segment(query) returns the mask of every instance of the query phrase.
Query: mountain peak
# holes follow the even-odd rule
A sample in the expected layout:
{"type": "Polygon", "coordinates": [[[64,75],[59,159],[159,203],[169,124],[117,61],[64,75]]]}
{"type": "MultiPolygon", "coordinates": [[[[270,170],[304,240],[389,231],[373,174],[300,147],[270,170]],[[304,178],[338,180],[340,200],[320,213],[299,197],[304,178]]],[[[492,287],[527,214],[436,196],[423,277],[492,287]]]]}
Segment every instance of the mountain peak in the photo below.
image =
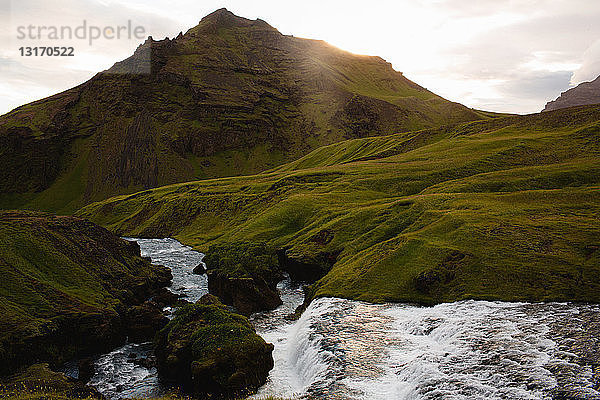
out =
{"type": "Polygon", "coordinates": [[[234,14],[227,9],[228,8],[223,7],[223,8],[218,9],[202,18],[201,22],[202,21],[220,20],[225,19],[230,19],[234,18],[245,19],[240,17],[239,17],[234,14]]]}
{"type": "Polygon", "coordinates": [[[198,26],[203,30],[210,31],[221,28],[248,27],[254,26],[260,28],[266,28],[270,30],[276,30],[267,23],[259,19],[253,20],[238,16],[225,8],[221,8],[213,12],[202,18],[198,26]]]}
{"type": "Polygon", "coordinates": [[[319,41],[284,36],[261,19],[251,20],[237,16],[225,9],[219,9],[206,17],[196,26],[173,39],[147,40],[128,58],[76,88],[17,110],[0,118],[0,143],[3,166],[0,193],[45,193],[43,199],[53,199],[55,190],[66,200],[53,210],[78,206],[137,189],[226,175],[258,173],[304,155],[316,147],[340,140],[426,128],[481,119],[481,115],[457,104],[448,103],[404,77],[379,58],[353,55],[319,41]],[[77,190],[63,192],[62,158],[81,135],[89,136],[90,149],[81,146],[72,163],[64,169],[77,176],[77,190]]]}

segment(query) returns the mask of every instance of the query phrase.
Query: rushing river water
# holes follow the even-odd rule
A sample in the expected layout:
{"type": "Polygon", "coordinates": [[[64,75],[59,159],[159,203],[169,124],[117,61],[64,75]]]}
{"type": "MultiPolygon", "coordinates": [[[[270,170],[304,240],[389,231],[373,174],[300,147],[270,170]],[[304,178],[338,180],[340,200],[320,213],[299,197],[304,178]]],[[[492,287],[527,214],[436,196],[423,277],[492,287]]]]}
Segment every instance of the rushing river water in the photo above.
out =
{"type": "MultiPolygon", "coordinates": [[[[95,364],[95,374],[89,383],[94,386],[105,396],[112,399],[158,396],[164,393],[164,388],[159,384],[157,371],[155,367],[148,368],[144,365],[140,365],[139,360],[151,358],[153,353],[151,342],[142,344],[128,344],[98,358],[95,364]]],[[[207,277],[193,274],[193,269],[202,262],[203,254],[197,252],[173,239],[135,239],[140,246],[142,256],[150,257],[154,265],[163,265],[171,268],[173,277],[172,284],[169,289],[176,294],[183,295],[185,299],[191,302],[195,302],[208,292],[207,277]]]]}
{"type": "MultiPolygon", "coordinates": [[[[327,298],[314,301],[298,321],[292,322],[285,319],[303,300],[301,287],[284,280],[279,286],[284,304],[275,311],[255,314],[251,319],[259,334],[274,345],[275,366],[256,398],[272,395],[286,398],[299,397],[322,399],[600,399],[600,307],[595,305],[503,303],[499,302],[467,301],[428,307],[398,304],[373,305],[354,301],[327,298]]],[[[150,345],[130,345],[98,358],[97,372],[92,381],[106,396],[114,398],[160,394],[162,390],[158,382],[155,369],[139,366],[131,359],[151,355],[150,345]]],[[[191,270],[201,261],[202,255],[171,239],[139,240],[143,254],[152,258],[154,263],[172,267],[174,276],[173,291],[187,295],[191,302],[207,292],[206,277],[191,274],[191,270]]]]}

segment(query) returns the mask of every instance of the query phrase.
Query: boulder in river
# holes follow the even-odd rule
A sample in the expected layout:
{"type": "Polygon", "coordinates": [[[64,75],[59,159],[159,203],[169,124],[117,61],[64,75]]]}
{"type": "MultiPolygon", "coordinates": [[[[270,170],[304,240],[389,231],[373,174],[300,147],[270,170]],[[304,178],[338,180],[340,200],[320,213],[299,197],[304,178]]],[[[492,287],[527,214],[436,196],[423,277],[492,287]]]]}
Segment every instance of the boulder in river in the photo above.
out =
{"type": "Polygon", "coordinates": [[[238,312],[247,316],[255,312],[270,310],[275,308],[282,304],[277,288],[277,283],[283,279],[283,274],[279,267],[277,256],[274,249],[263,243],[237,242],[211,246],[204,260],[208,270],[208,284],[209,292],[217,296],[225,304],[235,307],[238,312]]]}
{"type": "Polygon", "coordinates": [[[248,316],[256,312],[267,310],[272,310],[283,303],[277,291],[270,288],[262,278],[258,277],[253,278],[249,277],[233,277],[222,271],[218,270],[213,270],[208,272],[208,284],[209,292],[217,296],[226,304],[233,306],[242,315],[248,316]]]}
{"type": "Polygon", "coordinates": [[[125,320],[127,333],[129,341],[137,343],[152,340],[157,332],[161,329],[168,323],[168,319],[159,306],[152,302],[147,301],[141,305],[132,307],[127,311],[125,320]]]}
{"type": "Polygon", "coordinates": [[[185,305],[176,311],[174,319],[157,334],[155,345],[158,370],[162,380],[200,398],[239,398],[253,393],[266,382],[268,375],[274,364],[272,355],[273,345],[267,343],[258,335],[246,317],[230,312],[215,296],[207,295],[195,304],[185,305]]]}
{"type": "Polygon", "coordinates": [[[176,294],[172,292],[166,288],[162,288],[157,291],[155,295],[150,300],[155,303],[159,306],[164,308],[165,307],[173,306],[177,304],[180,300],[181,296],[176,294]]]}
{"type": "Polygon", "coordinates": [[[206,267],[204,263],[200,263],[193,269],[193,273],[197,275],[204,275],[206,272],[206,267]]]}

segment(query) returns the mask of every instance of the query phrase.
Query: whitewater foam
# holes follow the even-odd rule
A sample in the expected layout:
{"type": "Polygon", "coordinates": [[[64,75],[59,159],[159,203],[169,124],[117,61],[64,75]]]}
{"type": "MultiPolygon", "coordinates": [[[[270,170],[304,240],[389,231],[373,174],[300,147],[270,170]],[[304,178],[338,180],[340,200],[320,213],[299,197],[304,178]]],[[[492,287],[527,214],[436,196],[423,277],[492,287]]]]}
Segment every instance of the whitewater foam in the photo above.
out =
{"type": "Polygon", "coordinates": [[[393,304],[375,305],[339,299],[317,299],[296,324],[279,333],[290,338],[281,342],[276,334],[269,338],[275,342],[276,366],[269,381],[259,394],[285,397],[292,394],[285,382],[298,381],[302,389],[294,393],[315,398],[342,399],[451,399],[455,400],[480,399],[550,399],[560,394],[572,399],[600,399],[591,363],[577,353],[577,339],[564,338],[566,328],[573,333],[582,332],[578,325],[582,310],[588,315],[587,327],[600,328],[600,310],[594,306],[562,304],[533,304],[469,301],[426,307],[393,304]]]}

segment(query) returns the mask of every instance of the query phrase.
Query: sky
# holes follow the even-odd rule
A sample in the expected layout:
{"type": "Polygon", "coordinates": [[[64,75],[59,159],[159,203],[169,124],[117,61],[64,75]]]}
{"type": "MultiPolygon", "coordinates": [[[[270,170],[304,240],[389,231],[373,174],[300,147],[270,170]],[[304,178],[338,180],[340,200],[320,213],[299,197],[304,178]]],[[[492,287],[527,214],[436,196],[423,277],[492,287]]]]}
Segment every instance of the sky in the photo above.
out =
{"type": "Polygon", "coordinates": [[[129,56],[147,35],[157,39],[172,37],[196,25],[202,17],[219,8],[225,7],[236,14],[251,19],[262,18],[283,33],[301,37],[324,40],[342,49],[359,54],[378,55],[390,62],[409,79],[446,98],[479,109],[523,114],[538,112],[549,102],[571,87],[600,76],[600,0],[382,0],[360,1],[306,0],[293,2],[267,0],[0,0],[0,115],[26,103],[51,95],[84,82],[96,73],[129,56]],[[73,47],[73,57],[24,56],[19,49],[39,46],[73,47]],[[67,37],[67,30],[60,39],[49,38],[50,27],[67,27],[74,30],[86,22],[86,38],[67,37]],[[121,38],[101,37],[90,42],[91,26],[110,33],[130,24],[130,35],[123,29],[121,38]]]}

